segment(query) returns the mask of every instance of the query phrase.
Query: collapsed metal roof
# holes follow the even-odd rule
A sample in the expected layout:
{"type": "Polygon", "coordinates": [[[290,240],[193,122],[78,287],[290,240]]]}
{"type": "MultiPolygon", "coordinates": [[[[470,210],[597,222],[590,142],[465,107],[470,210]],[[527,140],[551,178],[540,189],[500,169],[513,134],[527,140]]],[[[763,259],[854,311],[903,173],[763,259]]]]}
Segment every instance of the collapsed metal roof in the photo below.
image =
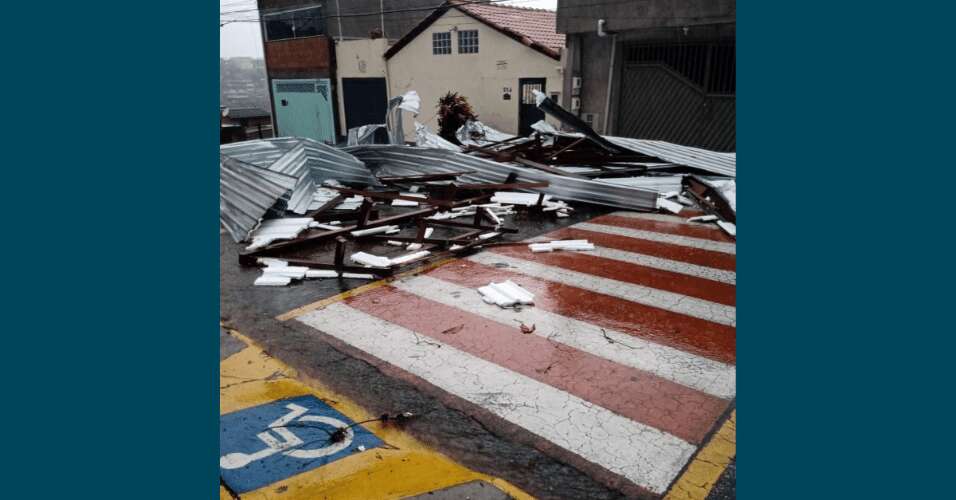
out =
{"type": "Polygon", "coordinates": [[[448,172],[475,171],[459,177],[462,181],[472,183],[501,183],[512,173],[517,174],[520,181],[529,182],[547,181],[550,187],[539,190],[563,200],[589,203],[643,211],[656,209],[657,191],[616,185],[579,178],[563,176],[510,164],[488,160],[457,152],[441,149],[391,145],[361,145],[344,148],[346,152],[353,154],[377,175],[386,176],[400,176],[448,172]]]}
{"type": "Polygon", "coordinates": [[[268,170],[221,154],[220,159],[220,222],[236,243],[245,240],[263,217],[284,195],[293,189],[297,181],[294,177],[268,170]]]}
{"type": "Polygon", "coordinates": [[[609,136],[602,136],[607,140],[616,145],[630,150],[659,158],[668,162],[693,168],[724,176],[736,177],[736,153],[717,152],[703,149],[680,145],[662,141],[609,136]]]}
{"type": "Polygon", "coordinates": [[[560,121],[569,128],[582,134],[601,146],[610,149],[622,149],[632,152],[653,156],[672,163],[689,167],[724,176],[736,177],[736,153],[724,153],[670,143],[662,141],[637,139],[599,135],[585,122],[573,114],[565,110],[543,94],[536,91],[537,106],[545,113],[560,121]]]}
{"type": "Polygon", "coordinates": [[[308,138],[288,137],[248,141],[220,146],[220,154],[275,172],[287,175],[297,179],[287,203],[287,209],[295,213],[302,214],[307,211],[316,187],[328,179],[344,183],[369,184],[378,185],[377,181],[361,161],[341,150],[308,138]]]}

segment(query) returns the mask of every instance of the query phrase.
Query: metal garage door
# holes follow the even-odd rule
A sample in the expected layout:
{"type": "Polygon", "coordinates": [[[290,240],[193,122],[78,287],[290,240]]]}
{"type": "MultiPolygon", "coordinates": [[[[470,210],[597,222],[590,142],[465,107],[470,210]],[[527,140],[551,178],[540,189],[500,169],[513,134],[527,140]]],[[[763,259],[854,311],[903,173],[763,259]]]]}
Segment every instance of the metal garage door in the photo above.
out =
{"type": "Polygon", "coordinates": [[[735,55],[733,43],[709,44],[679,44],[633,45],[626,48],[624,67],[622,71],[616,135],[646,139],[660,140],[721,151],[734,151],[736,146],[735,135],[735,55]]]}

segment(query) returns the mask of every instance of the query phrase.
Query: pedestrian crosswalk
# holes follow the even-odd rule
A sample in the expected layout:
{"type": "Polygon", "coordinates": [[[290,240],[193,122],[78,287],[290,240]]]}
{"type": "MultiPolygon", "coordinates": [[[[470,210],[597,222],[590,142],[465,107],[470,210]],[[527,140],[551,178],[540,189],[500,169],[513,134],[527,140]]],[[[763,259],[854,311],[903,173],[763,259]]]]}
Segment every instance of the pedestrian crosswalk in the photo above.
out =
{"type": "Polygon", "coordinates": [[[735,243],[715,227],[689,224],[676,217],[616,213],[543,235],[548,239],[587,239],[597,245],[594,252],[531,253],[525,246],[497,247],[306,312],[296,318],[377,362],[409,374],[427,390],[445,393],[468,408],[477,408],[524,430],[547,452],[556,448],[658,495],[664,493],[729,408],[735,396],[735,344],[736,306],[735,243]],[[535,295],[535,305],[510,311],[482,302],[475,288],[508,278],[535,295]]]}

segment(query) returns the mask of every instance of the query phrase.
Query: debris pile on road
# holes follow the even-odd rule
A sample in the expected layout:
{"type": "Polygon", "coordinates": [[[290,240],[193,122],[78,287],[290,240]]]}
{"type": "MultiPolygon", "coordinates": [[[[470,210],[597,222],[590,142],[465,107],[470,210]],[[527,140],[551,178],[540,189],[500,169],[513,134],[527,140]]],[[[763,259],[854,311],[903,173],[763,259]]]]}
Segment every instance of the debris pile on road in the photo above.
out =
{"type": "MultiPolygon", "coordinates": [[[[222,226],[236,242],[249,242],[238,258],[243,266],[266,265],[256,285],[281,286],[306,278],[386,277],[405,265],[500,244],[516,244],[499,239],[517,232],[514,216],[568,218],[574,210],[569,201],[633,210],[683,214],[688,206],[706,218],[692,217],[692,222],[715,223],[732,236],[736,235],[735,155],[659,142],[599,135],[585,123],[539,94],[537,107],[572,131],[562,131],[544,121],[537,122],[530,137],[509,137],[468,116],[456,131],[461,147],[431,132],[416,121],[416,138],[423,147],[403,145],[402,111],[418,112],[421,102],[414,90],[392,100],[380,134],[373,129],[350,131],[350,147],[336,148],[310,139],[283,137],[222,145],[220,151],[220,216],[222,226]],[[262,263],[261,258],[281,259],[284,265],[262,263]],[[335,257],[314,258],[319,253],[335,257]]],[[[594,249],[589,241],[533,242],[531,252],[594,249]]]]}
{"type": "MultiPolygon", "coordinates": [[[[343,151],[309,140],[282,138],[231,144],[221,156],[221,222],[236,242],[249,242],[239,256],[241,265],[265,267],[255,284],[262,286],[285,286],[297,280],[316,278],[377,278],[390,276],[399,269],[426,260],[479,249],[497,242],[505,235],[519,232],[508,220],[519,213],[532,218],[568,216],[574,208],[552,195],[538,191],[549,188],[549,182],[520,178],[518,174],[504,171],[497,175],[485,174],[481,179],[463,180],[472,170],[456,168],[411,174],[367,167],[362,160],[343,151]],[[331,158],[345,156],[343,176],[335,177],[331,158]],[[363,174],[349,170],[356,165],[362,165],[363,174]]],[[[398,150],[416,149],[403,146],[384,146],[398,150]]]]}
{"type": "MultiPolygon", "coordinates": [[[[685,206],[696,207],[715,214],[725,223],[735,223],[735,194],[736,154],[711,151],[659,141],[599,135],[588,124],[559,106],[540,92],[535,92],[538,107],[551,119],[570,130],[563,131],[543,120],[532,125],[533,133],[528,136],[508,136],[477,122],[466,122],[457,134],[461,147],[446,141],[439,143],[435,138],[442,139],[422,125],[418,128],[416,136],[419,146],[442,149],[449,154],[459,152],[511,166],[529,178],[548,181],[551,185],[549,192],[568,200],[642,211],[658,210],[665,213],[680,214],[685,206]],[[624,200],[619,195],[619,188],[630,189],[636,199],[624,200]],[[692,189],[704,196],[692,196],[692,189]]],[[[493,168],[486,164],[467,162],[469,167],[482,173],[493,168]]],[[[394,156],[393,165],[407,166],[394,156]]],[[[465,164],[466,160],[454,157],[456,163],[465,164]]],[[[368,158],[375,162],[375,154],[367,153],[368,158]]],[[[356,154],[367,162],[364,154],[356,154]]]]}

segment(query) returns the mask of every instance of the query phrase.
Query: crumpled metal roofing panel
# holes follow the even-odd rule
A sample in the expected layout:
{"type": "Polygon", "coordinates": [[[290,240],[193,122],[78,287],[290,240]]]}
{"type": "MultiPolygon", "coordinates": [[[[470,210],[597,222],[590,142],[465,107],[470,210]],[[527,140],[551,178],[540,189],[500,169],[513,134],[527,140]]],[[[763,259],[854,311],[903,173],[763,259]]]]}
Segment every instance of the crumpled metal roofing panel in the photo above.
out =
{"type": "Polygon", "coordinates": [[[294,177],[270,171],[220,154],[220,221],[235,242],[239,242],[245,240],[263,217],[275,203],[294,187],[297,181],[294,177]]]}
{"type": "Polygon", "coordinates": [[[377,179],[373,176],[361,161],[341,150],[311,139],[294,137],[283,137],[274,139],[256,140],[229,144],[221,147],[221,153],[235,159],[264,168],[270,171],[294,177],[297,181],[288,202],[287,210],[300,214],[307,212],[316,187],[326,180],[332,179],[345,183],[371,184],[378,185],[377,179]]]}
{"type": "Polygon", "coordinates": [[[658,195],[655,191],[598,182],[592,180],[556,175],[507,163],[501,163],[447,150],[393,145],[364,145],[344,148],[365,163],[376,175],[397,176],[470,170],[476,173],[460,176],[461,181],[476,183],[502,183],[512,171],[518,174],[519,181],[530,182],[547,181],[551,186],[540,190],[563,200],[590,203],[635,210],[655,210],[658,195]]]}
{"type": "Polygon", "coordinates": [[[681,182],[684,176],[678,175],[672,176],[643,176],[614,178],[594,179],[595,181],[610,184],[634,187],[656,191],[661,194],[673,191],[682,191],[682,186],[681,182]]]}
{"type": "Polygon", "coordinates": [[[736,153],[718,152],[660,141],[608,136],[602,136],[607,140],[619,146],[644,154],[656,157],[669,162],[706,171],[714,174],[732,177],[736,177],[736,153]]]}

